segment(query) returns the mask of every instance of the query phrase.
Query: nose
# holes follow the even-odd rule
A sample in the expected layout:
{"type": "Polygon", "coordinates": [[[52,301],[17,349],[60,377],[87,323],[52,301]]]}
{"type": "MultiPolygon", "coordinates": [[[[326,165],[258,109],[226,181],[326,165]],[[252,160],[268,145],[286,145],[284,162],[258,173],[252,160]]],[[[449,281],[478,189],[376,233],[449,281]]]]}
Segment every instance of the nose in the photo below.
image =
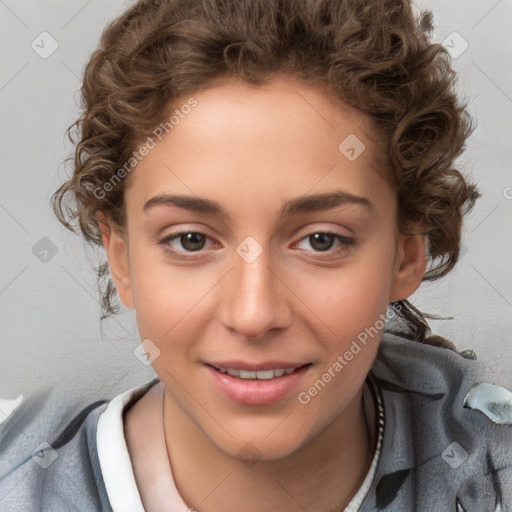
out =
{"type": "Polygon", "coordinates": [[[221,291],[220,306],[218,310],[222,321],[226,327],[244,337],[256,340],[261,339],[271,330],[288,327],[291,320],[291,305],[290,300],[293,294],[287,289],[285,276],[280,274],[272,263],[269,250],[265,248],[255,261],[247,262],[236,253],[234,253],[234,266],[226,277],[221,291]]]}

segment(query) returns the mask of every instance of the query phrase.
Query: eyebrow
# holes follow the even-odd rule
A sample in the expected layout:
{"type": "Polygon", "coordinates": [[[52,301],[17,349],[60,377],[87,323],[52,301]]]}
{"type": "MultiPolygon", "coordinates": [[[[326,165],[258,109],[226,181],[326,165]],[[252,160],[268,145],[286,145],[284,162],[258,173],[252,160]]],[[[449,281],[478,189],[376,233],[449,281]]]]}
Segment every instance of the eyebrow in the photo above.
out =
{"type": "MultiPolygon", "coordinates": [[[[368,210],[372,210],[373,205],[367,198],[358,196],[343,190],[338,190],[333,192],[320,194],[308,195],[291,199],[284,202],[278,214],[280,218],[288,215],[316,211],[321,211],[331,209],[341,205],[350,204],[360,205],[368,210]]],[[[231,218],[225,209],[217,202],[209,199],[191,196],[160,194],[148,200],[143,207],[143,211],[146,212],[155,207],[160,205],[175,206],[189,210],[205,214],[213,214],[228,220],[231,218]]]]}

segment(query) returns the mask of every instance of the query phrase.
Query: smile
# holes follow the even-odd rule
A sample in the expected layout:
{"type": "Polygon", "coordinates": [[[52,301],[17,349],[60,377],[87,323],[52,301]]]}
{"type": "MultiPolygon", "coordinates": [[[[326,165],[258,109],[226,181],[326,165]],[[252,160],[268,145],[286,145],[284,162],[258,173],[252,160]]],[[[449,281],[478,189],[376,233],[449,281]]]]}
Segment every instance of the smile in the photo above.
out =
{"type": "Polygon", "coordinates": [[[246,379],[269,380],[293,373],[302,366],[296,366],[298,367],[267,369],[267,370],[253,371],[233,368],[213,367],[222,373],[227,373],[228,375],[242,379],[246,379]]]}
{"type": "Polygon", "coordinates": [[[226,362],[206,363],[205,366],[216,389],[227,398],[236,403],[253,406],[257,405],[261,406],[268,405],[290,396],[297,389],[313,363],[299,364],[291,362],[277,361],[258,365],[234,361],[226,362]]]}

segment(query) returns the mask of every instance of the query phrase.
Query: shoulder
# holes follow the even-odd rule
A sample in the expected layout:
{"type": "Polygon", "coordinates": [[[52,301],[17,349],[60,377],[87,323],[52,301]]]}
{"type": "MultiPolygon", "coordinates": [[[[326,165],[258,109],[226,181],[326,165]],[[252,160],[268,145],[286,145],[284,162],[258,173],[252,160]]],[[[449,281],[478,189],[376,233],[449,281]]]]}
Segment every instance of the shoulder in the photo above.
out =
{"type": "Polygon", "coordinates": [[[96,426],[98,418],[106,405],[107,400],[102,400],[85,405],[63,403],[54,398],[56,394],[47,388],[32,394],[14,410],[0,426],[0,509],[5,512],[16,511],[50,510],[54,511],[81,510],[110,510],[101,477],[96,449],[96,426]]]}
{"type": "Polygon", "coordinates": [[[467,511],[474,510],[499,511],[495,504],[512,506],[512,393],[509,386],[496,385],[478,360],[467,359],[457,352],[449,349],[423,344],[385,332],[372,372],[381,390],[384,402],[386,425],[379,480],[376,484],[376,501],[391,503],[413,493],[417,501],[439,510],[467,511]]]}

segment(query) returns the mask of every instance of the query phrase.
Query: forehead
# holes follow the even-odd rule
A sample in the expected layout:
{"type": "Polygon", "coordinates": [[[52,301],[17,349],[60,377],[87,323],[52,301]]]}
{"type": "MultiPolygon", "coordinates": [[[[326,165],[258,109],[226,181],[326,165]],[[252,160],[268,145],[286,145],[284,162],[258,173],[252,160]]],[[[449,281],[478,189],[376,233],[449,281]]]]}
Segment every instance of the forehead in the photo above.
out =
{"type": "Polygon", "coordinates": [[[338,100],[323,87],[303,83],[285,78],[277,78],[263,85],[252,85],[240,79],[222,79],[210,87],[174,102],[178,111],[193,98],[197,104],[179,116],[179,122],[163,136],[141,161],[130,177],[130,184],[127,196],[141,208],[148,199],[162,192],[213,197],[234,202],[238,197],[242,205],[247,193],[260,198],[260,203],[270,202],[275,195],[281,204],[282,197],[319,193],[347,187],[353,195],[366,195],[379,189],[383,182],[375,163],[375,131],[369,118],[338,100]]]}

